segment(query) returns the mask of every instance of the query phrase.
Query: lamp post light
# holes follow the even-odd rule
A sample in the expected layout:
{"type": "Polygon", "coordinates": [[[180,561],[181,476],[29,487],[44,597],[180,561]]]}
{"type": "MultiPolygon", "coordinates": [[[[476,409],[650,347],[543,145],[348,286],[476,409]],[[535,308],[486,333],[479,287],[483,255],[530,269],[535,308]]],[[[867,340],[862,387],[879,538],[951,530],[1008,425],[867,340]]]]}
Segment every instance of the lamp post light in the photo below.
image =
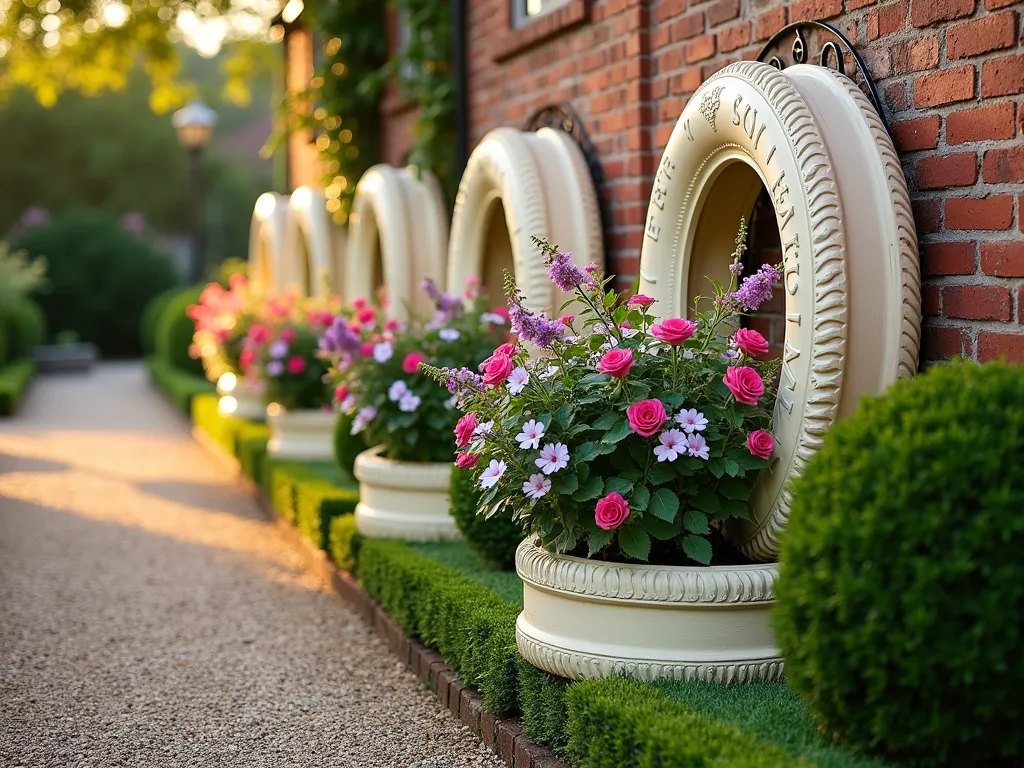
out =
{"type": "Polygon", "coordinates": [[[212,133],[217,120],[217,113],[197,98],[172,115],[172,122],[181,144],[186,151],[188,158],[189,192],[189,221],[191,233],[191,251],[189,269],[189,276],[192,281],[199,281],[205,275],[204,243],[202,153],[212,133]]]}

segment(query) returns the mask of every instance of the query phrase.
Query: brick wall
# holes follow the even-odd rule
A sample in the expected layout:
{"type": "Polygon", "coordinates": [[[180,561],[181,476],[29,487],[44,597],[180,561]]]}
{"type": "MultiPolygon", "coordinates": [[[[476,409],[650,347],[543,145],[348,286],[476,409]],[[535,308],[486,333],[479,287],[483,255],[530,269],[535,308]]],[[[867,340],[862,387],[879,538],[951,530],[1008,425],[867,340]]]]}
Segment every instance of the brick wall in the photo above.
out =
{"type": "MultiPolygon", "coordinates": [[[[322,168],[311,130],[297,130],[290,135],[287,142],[288,192],[293,191],[297,186],[307,185],[320,188],[323,176],[322,168]]],[[[308,29],[296,28],[286,36],[288,69],[286,73],[286,85],[289,93],[299,93],[307,88],[313,75],[313,59],[312,36],[308,29]]]]}

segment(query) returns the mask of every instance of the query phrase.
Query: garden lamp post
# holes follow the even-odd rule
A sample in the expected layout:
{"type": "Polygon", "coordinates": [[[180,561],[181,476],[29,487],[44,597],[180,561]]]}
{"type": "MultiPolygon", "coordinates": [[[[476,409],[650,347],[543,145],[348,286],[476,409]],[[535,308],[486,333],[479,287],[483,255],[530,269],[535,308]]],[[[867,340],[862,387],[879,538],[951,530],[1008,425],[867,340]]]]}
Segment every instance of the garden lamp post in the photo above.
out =
{"type": "Polygon", "coordinates": [[[197,98],[172,115],[172,122],[180,142],[188,155],[189,195],[189,220],[191,235],[189,278],[193,281],[201,280],[205,273],[204,254],[203,189],[202,160],[203,150],[209,140],[217,120],[217,113],[197,98]]]}

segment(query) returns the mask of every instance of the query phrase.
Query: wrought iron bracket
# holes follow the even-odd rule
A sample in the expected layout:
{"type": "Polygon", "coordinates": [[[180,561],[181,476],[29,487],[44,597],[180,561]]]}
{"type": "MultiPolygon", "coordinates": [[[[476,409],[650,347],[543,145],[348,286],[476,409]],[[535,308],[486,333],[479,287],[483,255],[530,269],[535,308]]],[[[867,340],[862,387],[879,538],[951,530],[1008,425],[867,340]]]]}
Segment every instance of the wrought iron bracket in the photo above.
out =
{"type": "Polygon", "coordinates": [[[777,32],[766,42],[757,56],[757,60],[782,69],[795,64],[812,64],[832,69],[851,78],[870,100],[887,131],[892,133],[878,92],[865,63],[855,49],[853,43],[834,27],[826,23],[814,21],[802,21],[790,24],[777,32]],[[790,40],[788,56],[784,59],[785,43],[790,40]],[[810,54],[810,50],[818,50],[816,57],[810,54]]]}

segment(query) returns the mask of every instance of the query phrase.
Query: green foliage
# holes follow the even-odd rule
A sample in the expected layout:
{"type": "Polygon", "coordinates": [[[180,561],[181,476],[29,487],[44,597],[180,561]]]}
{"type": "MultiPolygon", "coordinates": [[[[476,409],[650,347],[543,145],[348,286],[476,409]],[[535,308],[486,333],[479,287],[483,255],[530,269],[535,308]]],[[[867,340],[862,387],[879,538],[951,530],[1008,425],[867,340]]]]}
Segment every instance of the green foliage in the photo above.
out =
{"type": "Polygon", "coordinates": [[[194,334],[194,324],[187,314],[188,307],[196,303],[201,292],[200,287],[187,287],[180,290],[167,300],[157,321],[155,339],[156,356],[177,370],[197,376],[205,376],[201,360],[192,357],[190,353],[194,334]]]}
{"type": "MultiPolygon", "coordinates": [[[[0,416],[12,415],[16,412],[23,396],[31,382],[36,370],[34,361],[23,359],[4,365],[0,364],[0,416]]],[[[0,336],[4,335],[0,331],[0,336]]]]}
{"type": "Polygon", "coordinates": [[[142,350],[147,356],[156,353],[156,344],[157,326],[161,316],[168,303],[181,291],[180,287],[170,288],[155,295],[146,305],[140,319],[139,334],[142,350]]]}
{"type": "Polygon", "coordinates": [[[170,258],[155,250],[150,244],[121,228],[116,221],[102,213],[82,211],[69,213],[28,231],[15,243],[32,257],[45,256],[48,265],[47,278],[50,288],[37,297],[52,331],[75,330],[84,341],[96,343],[104,357],[136,356],[141,351],[138,338],[139,323],[145,306],[155,295],[178,283],[170,258]]]}
{"type": "Polygon", "coordinates": [[[236,426],[242,420],[232,417],[222,415],[219,410],[219,403],[220,397],[214,393],[196,394],[192,399],[191,410],[191,416],[193,424],[200,429],[212,440],[230,456],[234,456],[236,452],[236,426]]]}
{"type": "Polygon", "coordinates": [[[267,400],[280,405],[287,410],[318,410],[331,404],[333,399],[332,390],[324,381],[329,365],[318,353],[319,334],[306,323],[287,323],[273,328],[274,341],[258,348],[257,357],[259,364],[253,367],[251,375],[264,382],[267,400]],[[285,354],[275,356],[276,349],[280,344],[285,354]],[[286,341],[281,338],[284,333],[291,333],[291,341],[286,341]],[[291,367],[297,362],[299,367],[291,367]]]}
{"type": "Polygon", "coordinates": [[[151,379],[171,400],[177,408],[186,414],[190,414],[193,397],[202,394],[214,392],[214,385],[201,376],[186,372],[172,366],[165,360],[157,356],[152,356],[146,359],[146,363],[151,379]]]}
{"type": "Polygon", "coordinates": [[[10,341],[9,336],[9,332],[4,323],[0,323],[0,366],[2,366],[8,362],[10,341]]]}
{"type": "Polygon", "coordinates": [[[340,515],[333,518],[330,523],[329,546],[328,551],[332,559],[339,568],[354,574],[356,570],[359,552],[359,547],[362,539],[357,530],[354,515],[340,515]]]}
{"type": "Polygon", "coordinates": [[[6,320],[7,334],[9,344],[8,355],[12,360],[30,356],[33,347],[43,343],[46,335],[46,319],[39,305],[31,299],[22,298],[13,302],[5,310],[0,308],[0,320],[6,320]]]}
{"type": "Polygon", "coordinates": [[[516,661],[517,667],[516,672],[519,683],[519,700],[522,712],[521,723],[530,739],[560,751],[565,749],[568,735],[565,727],[568,716],[566,700],[566,692],[571,681],[549,674],[535,667],[517,654],[516,661]]]}
{"type": "Polygon", "coordinates": [[[30,261],[23,251],[12,251],[6,242],[0,241],[0,313],[31,293],[45,286],[46,261],[42,257],[30,261]]]}
{"type": "Polygon", "coordinates": [[[467,543],[482,556],[502,568],[510,568],[514,566],[516,548],[523,538],[521,527],[512,521],[510,515],[503,513],[488,519],[477,513],[480,505],[481,491],[477,486],[472,473],[463,469],[452,468],[450,484],[450,513],[467,543]]]}
{"type": "Polygon", "coordinates": [[[369,448],[364,439],[362,433],[352,434],[353,414],[339,412],[335,425],[333,433],[335,459],[340,467],[346,472],[351,474],[353,472],[355,460],[359,453],[369,448]]]}
{"type": "Polygon", "coordinates": [[[854,746],[915,764],[970,766],[1019,765],[1024,757],[1024,710],[1020,620],[1024,613],[1024,467],[1024,369],[996,364],[957,363],[933,368],[915,380],[897,383],[883,396],[863,400],[855,415],[831,429],[823,446],[794,483],[791,516],[783,542],[775,615],[776,637],[785,658],[789,682],[804,696],[824,729],[854,746]]]}
{"type": "Polygon", "coordinates": [[[359,500],[358,485],[352,479],[347,487],[341,487],[321,477],[299,481],[295,487],[296,507],[296,526],[316,547],[328,551],[333,521],[340,516],[352,517],[359,500]]]}
{"type": "Polygon", "coordinates": [[[264,424],[239,420],[236,429],[236,455],[244,475],[256,482],[265,485],[264,478],[264,465],[270,463],[266,461],[266,451],[269,440],[269,428],[264,424]]]}

